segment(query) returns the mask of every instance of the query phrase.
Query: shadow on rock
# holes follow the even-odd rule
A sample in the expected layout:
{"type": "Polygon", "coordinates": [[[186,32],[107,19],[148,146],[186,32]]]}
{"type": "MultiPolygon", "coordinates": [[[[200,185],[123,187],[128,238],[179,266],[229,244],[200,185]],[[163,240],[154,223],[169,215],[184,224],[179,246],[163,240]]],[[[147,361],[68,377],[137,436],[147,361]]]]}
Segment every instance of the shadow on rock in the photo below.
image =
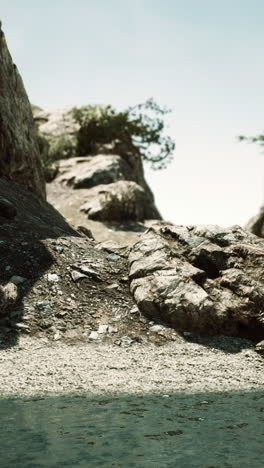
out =
{"type": "Polygon", "coordinates": [[[252,350],[254,349],[254,344],[251,340],[244,338],[222,335],[216,336],[202,335],[189,332],[183,332],[182,334],[186,342],[199,344],[208,348],[222,351],[228,354],[235,354],[247,349],[252,350]]]}
{"type": "Polygon", "coordinates": [[[25,304],[25,299],[36,283],[54,263],[55,258],[51,250],[45,244],[45,239],[55,239],[61,237],[73,236],[80,237],[66,222],[62,216],[50,205],[19,185],[4,178],[0,178],[0,254],[1,258],[0,283],[0,344],[2,348],[16,345],[19,332],[27,333],[28,329],[27,322],[27,314],[30,304],[25,304]]]}

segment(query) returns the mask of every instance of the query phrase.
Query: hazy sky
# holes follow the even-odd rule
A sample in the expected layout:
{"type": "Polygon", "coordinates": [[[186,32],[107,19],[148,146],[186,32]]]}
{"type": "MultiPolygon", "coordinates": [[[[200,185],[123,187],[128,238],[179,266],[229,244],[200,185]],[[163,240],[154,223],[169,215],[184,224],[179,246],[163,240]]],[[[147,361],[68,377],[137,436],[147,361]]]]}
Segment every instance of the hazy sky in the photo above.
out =
{"type": "Polygon", "coordinates": [[[154,192],[157,204],[165,218],[179,224],[214,223],[225,225],[238,223],[243,225],[256,212],[263,201],[264,189],[264,157],[257,146],[239,143],[235,140],[239,134],[254,135],[264,130],[264,109],[263,94],[264,72],[263,49],[264,0],[44,0],[1,0],[0,17],[10,51],[21,73],[31,102],[45,108],[51,108],[92,103],[111,104],[121,109],[144,101],[150,97],[173,110],[169,118],[169,134],[177,141],[174,161],[167,170],[156,172],[147,170],[147,178],[154,192]]]}

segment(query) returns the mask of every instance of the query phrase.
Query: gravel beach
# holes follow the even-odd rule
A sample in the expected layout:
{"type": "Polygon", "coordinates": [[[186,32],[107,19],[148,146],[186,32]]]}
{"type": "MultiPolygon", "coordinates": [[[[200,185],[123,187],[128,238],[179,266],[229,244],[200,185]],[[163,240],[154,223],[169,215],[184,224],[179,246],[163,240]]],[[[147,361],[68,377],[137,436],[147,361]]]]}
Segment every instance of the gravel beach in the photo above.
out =
{"type": "Polygon", "coordinates": [[[223,337],[213,338],[205,343],[175,342],[162,346],[135,344],[127,347],[99,344],[84,344],[70,345],[54,343],[49,345],[44,341],[22,337],[17,346],[0,350],[0,396],[23,396],[52,394],[90,393],[94,394],[115,393],[154,393],[218,391],[264,390],[264,359],[255,352],[253,345],[247,340],[223,337]]]}

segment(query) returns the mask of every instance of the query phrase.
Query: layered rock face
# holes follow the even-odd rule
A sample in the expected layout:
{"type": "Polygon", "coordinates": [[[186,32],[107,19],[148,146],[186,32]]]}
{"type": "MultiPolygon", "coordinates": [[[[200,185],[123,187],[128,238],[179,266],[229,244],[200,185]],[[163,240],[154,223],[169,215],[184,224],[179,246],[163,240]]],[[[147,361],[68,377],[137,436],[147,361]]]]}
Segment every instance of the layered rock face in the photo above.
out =
{"type": "Polygon", "coordinates": [[[40,197],[45,198],[45,184],[42,172],[34,123],[30,104],[22,80],[12,59],[8,50],[4,35],[0,24],[0,132],[0,176],[4,176],[24,186],[34,192],[40,197]]]}
{"type": "Polygon", "coordinates": [[[203,333],[245,336],[259,339],[264,337],[264,242],[237,226],[227,229],[222,229],[216,226],[168,226],[152,227],[132,249],[129,259],[130,271],[131,291],[141,312],[154,319],[166,322],[179,330],[191,330],[203,333]]]}
{"type": "Polygon", "coordinates": [[[250,219],[245,228],[245,229],[254,234],[260,237],[264,238],[264,207],[263,205],[260,209],[259,213],[257,215],[250,219]]]}

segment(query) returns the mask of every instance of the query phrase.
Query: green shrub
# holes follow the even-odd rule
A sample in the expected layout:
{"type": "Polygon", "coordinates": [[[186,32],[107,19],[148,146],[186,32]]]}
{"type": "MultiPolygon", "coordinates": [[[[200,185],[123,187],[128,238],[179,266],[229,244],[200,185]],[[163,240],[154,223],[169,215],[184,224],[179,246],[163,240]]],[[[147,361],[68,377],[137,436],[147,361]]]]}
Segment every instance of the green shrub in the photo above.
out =
{"type": "Polygon", "coordinates": [[[95,154],[97,145],[110,143],[116,140],[126,143],[129,146],[133,145],[137,147],[143,160],[150,162],[154,169],[158,169],[166,167],[167,163],[172,159],[172,155],[175,148],[175,144],[171,138],[162,134],[165,126],[164,117],[169,111],[168,109],[159,107],[152,98],[145,103],[132,107],[122,112],[118,112],[111,106],[92,106],[90,105],[79,108],[74,108],[72,111],[73,118],[79,123],[80,128],[77,134],[77,139],[76,154],[80,155],[95,154]]]}
{"type": "Polygon", "coordinates": [[[38,133],[37,136],[37,140],[39,148],[40,153],[40,157],[43,170],[44,176],[46,182],[50,182],[55,178],[58,173],[59,170],[58,163],[54,162],[53,158],[50,156],[49,151],[50,144],[46,138],[42,136],[38,133]]]}
{"type": "Polygon", "coordinates": [[[56,140],[52,141],[51,140],[49,144],[49,148],[48,152],[51,159],[54,160],[63,159],[76,156],[76,143],[74,143],[73,138],[72,138],[67,135],[60,135],[56,140]]]}

